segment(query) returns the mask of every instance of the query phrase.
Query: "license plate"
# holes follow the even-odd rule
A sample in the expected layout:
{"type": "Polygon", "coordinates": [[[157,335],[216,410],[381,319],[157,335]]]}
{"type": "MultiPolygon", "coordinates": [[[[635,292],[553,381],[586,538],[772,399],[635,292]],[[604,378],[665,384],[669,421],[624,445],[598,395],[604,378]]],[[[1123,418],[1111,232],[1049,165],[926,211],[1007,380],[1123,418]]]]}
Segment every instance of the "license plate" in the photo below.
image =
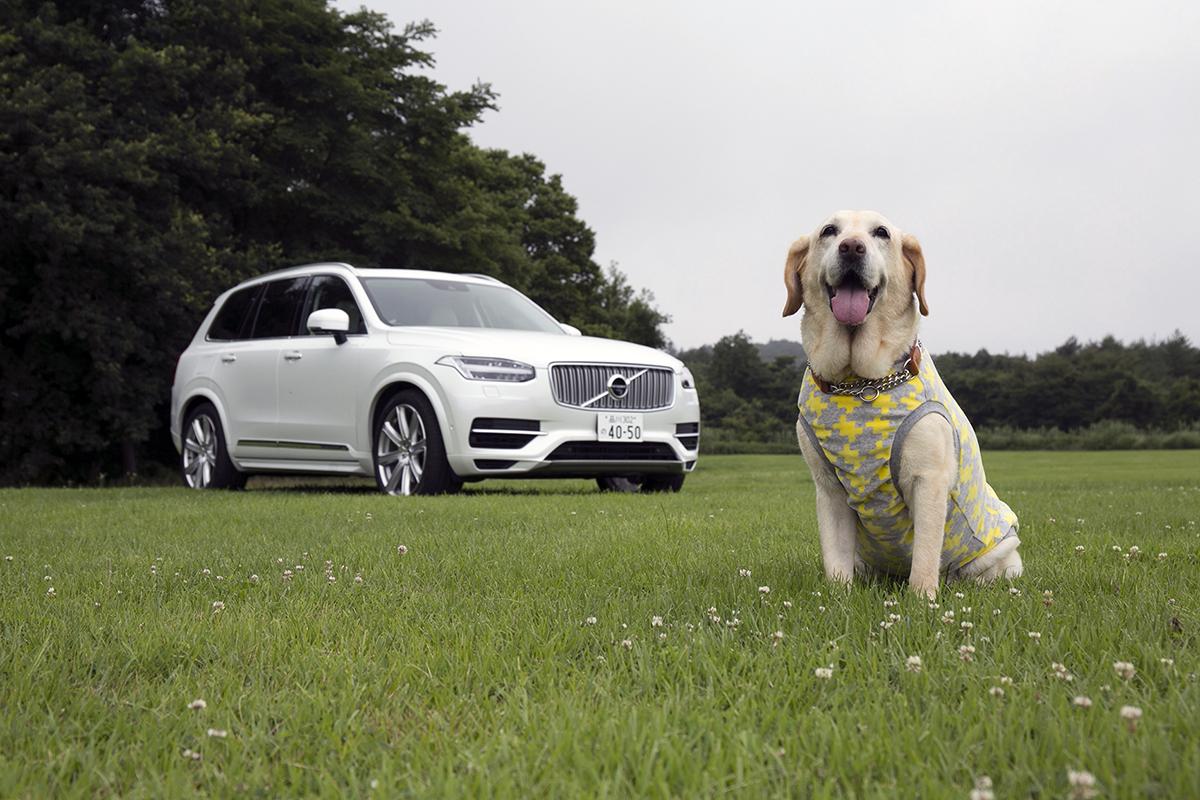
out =
{"type": "Polygon", "coordinates": [[[643,442],[643,414],[614,414],[602,413],[597,415],[597,440],[603,442],[643,442]]]}

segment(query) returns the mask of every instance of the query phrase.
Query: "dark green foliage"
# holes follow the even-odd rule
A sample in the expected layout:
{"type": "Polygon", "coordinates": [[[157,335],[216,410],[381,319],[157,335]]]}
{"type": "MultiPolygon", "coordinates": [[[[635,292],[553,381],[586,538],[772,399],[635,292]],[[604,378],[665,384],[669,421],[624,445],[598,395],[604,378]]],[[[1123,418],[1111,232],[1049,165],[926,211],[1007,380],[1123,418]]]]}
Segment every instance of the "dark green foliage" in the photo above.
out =
{"type": "MultiPolygon", "coordinates": [[[[1097,343],[1080,344],[1074,337],[1055,350],[1035,357],[994,355],[981,351],[973,355],[950,353],[934,356],[940,374],[980,434],[981,442],[989,449],[1127,449],[1200,447],[1200,351],[1178,332],[1164,342],[1122,344],[1110,336],[1097,343]]],[[[737,452],[794,450],[795,399],[803,372],[804,360],[782,356],[767,364],[762,353],[788,351],[783,340],[756,347],[741,331],[714,344],[679,354],[694,372],[701,392],[706,451],[737,452]]]]}
{"type": "Polygon", "coordinates": [[[462,132],[495,104],[487,84],[452,93],[428,76],[433,57],[419,47],[435,32],[428,22],[394,31],[384,16],[364,11],[344,15],[320,0],[144,2],[76,3],[0,2],[0,344],[0,482],[95,479],[105,472],[132,471],[148,449],[170,458],[163,426],[172,365],[216,295],[236,281],[281,266],[315,260],[347,260],[363,266],[417,267],[492,274],[528,293],[550,312],[586,331],[661,346],[663,316],[615,270],[606,273],[593,259],[594,235],[577,216],[576,202],[535,157],[476,148],[462,132]]]}

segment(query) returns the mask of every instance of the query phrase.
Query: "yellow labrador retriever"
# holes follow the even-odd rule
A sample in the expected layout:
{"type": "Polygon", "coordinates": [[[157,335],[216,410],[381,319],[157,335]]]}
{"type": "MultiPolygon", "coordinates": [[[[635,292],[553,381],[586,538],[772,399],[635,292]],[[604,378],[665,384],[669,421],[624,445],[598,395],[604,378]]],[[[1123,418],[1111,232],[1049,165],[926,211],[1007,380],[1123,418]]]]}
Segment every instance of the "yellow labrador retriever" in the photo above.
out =
{"type": "Polygon", "coordinates": [[[819,534],[826,575],[830,580],[850,584],[855,572],[875,571],[907,578],[912,592],[936,598],[940,576],[988,581],[1022,574],[1017,517],[987,483],[975,433],[942,381],[917,337],[919,316],[930,313],[925,296],[926,266],[919,242],[875,211],[840,211],[791,246],[785,263],[786,303],[784,317],[804,308],[800,332],[809,361],[798,401],[797,437],[815,483],[819,534]]]}

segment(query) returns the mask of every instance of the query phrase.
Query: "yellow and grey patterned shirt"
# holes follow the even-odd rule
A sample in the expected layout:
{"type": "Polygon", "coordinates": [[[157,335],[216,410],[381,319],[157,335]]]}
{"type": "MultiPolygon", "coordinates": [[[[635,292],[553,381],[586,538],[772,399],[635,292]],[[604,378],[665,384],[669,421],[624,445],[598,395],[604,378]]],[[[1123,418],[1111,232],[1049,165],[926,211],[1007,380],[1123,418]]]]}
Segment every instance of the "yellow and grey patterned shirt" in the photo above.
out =
{"type": "Polygon", "coordinates": [[[858,554],[869,566],[892,575],[906,576],[911,569],[913,526],[911,515],[893,478],[906,435],[917,420],[929,413],[938,413],[950,423],[955,435],[958,469],[948,500],[941,568],[943,572],[960,569],[1018,531],[1017,517],[986,482],[979,447],[972,427],[938,375],[931,358],[922,349],[918,375],[897,387],[881,393],[870,403],[856,397],[827,394],[816,384],[811,370],[806,370],[798,401],[799,419],[848,495],[848,502],[857,514],[858,554]]]}

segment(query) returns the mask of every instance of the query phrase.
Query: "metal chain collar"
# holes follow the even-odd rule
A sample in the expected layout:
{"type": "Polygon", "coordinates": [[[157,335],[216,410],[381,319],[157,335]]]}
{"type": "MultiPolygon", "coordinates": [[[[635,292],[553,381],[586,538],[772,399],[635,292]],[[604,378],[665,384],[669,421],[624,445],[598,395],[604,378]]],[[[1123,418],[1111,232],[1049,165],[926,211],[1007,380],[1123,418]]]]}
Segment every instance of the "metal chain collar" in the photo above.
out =
{"type": "MultiPolygon", "coordinates": [[[[906,358],[903,368],[878,379],[864,379],[843,383],[836,383],[824,381],[812,370],[811,365],[806,366],[808,371],[819,385],[827,394],[853,396],[866,403],[871,403],[882,393],[897,387],[917,376],[918,372],[914,367],[913,359],[911,355],[906,358]]],[[[921,348],[919,339],[915,344],[914,350],[921,348]]]]}

